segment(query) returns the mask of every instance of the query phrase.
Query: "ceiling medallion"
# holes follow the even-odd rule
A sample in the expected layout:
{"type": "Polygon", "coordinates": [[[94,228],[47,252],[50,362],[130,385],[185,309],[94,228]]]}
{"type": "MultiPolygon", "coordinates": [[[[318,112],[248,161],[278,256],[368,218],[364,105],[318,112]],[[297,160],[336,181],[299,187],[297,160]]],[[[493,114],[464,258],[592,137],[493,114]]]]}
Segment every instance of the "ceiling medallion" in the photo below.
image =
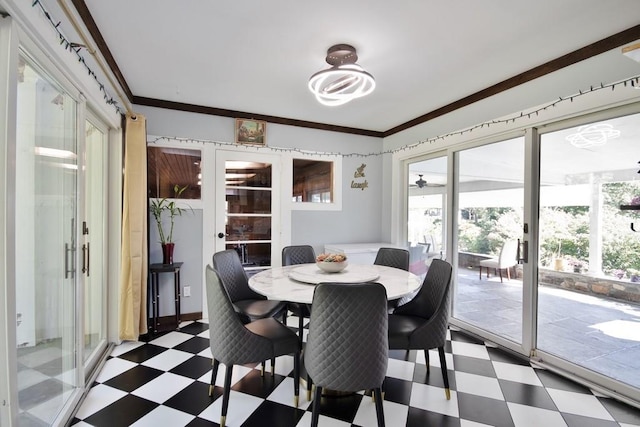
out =
{"type": "Polygon", "coordinates": [[[307,86],[322,105],[332,106],[342,105],[354,99],[368,95],[374,90],[376,85],[373,76],[356,63],[358,58],[355,47],[345,44],[337,44],[327,50],[326,62],[333,67],[320,71],[312,75],[307,86]]]}

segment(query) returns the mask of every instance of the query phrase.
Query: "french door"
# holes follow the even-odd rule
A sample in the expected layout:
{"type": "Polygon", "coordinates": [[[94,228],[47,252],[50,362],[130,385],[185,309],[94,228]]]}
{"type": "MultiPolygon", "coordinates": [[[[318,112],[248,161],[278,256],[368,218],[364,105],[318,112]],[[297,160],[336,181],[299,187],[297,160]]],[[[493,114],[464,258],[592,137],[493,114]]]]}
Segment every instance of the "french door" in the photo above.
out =
{"type": "Polygon", "coordinates": [[[281,168],[279,156],[252,153],[217,150],[216,155],[215,181],[216,195],[215,208],[216,214],[215,251],[230,249],[237,251],[244,268],[250,274],[273,265],[279,257],[280,237],[280,218],[279,214],[280,198],[280,182],[281,168]]]}

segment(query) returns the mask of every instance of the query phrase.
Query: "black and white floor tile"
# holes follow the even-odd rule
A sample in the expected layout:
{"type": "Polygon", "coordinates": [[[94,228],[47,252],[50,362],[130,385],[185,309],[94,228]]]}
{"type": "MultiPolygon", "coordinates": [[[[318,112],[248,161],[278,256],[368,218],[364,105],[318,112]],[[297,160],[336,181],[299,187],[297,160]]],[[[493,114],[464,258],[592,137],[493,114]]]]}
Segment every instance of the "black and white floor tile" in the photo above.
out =
{"type": "MultiPolygon", "coordinates": [[[[404,351],[391,351],[385,385],[384,407],[386,426],[434,426],[479,427],[486,426],[543,427],[640,426],[640,410],[603,396],[548,371],[532,367],[527,363],[460,332],[452,331],[446,349],[452,399],[446,401],[437,352],[430,352],[431,369],[428,375],[423,352],[412,351],[406,361],[404,351]]],[[[203,322],[183,323],[181,330],[167,333],[148,342],[126,342],[114,349],[72,422],[73,426],[173,426],[217,426],[220,416],[224,367],[219,368],[214,396],[207,396],[211,372],[211,356],[208,344],[208,325],[203,322]]],[[[227,419],[227,426],[288,427],[311,425],[311,406],[302,387],[298,408],[293,406],[293,359],[289,355],[276,359],[275,375],[260,376],[260,366],[235,367],[227,419]]],[[[321,406],[320,427],[376,426],[375,408],[372,399],[363,393],[349,395],[324,397],[321,406]]],[[[297,318],[290,317],[287,324],[297,325],[297,318]]]]}

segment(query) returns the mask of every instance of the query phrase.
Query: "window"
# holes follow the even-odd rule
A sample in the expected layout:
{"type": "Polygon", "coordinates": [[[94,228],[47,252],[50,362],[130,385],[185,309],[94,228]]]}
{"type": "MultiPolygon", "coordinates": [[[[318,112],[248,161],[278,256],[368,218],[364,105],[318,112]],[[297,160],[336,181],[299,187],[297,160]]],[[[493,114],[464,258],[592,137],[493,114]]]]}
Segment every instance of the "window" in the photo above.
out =
{"type": "Polygon", "coordinates": [[[149,146],[147,150],[148,180],[148,197],[155,198],[201,199],[201,151],[189,149],[149,146]],[[177,186],[185,189],[178,196],[173,189],[177,186]]]}
{"type": "Polygon", "coordinates": [[[333,200],[333,162],[301,159],[293,159],[293,201],[298,202],[325,203],[331,203],[333,200]]]}
{"type": "Polygon", "coordinates": [[[341,209],[341,194],[342,190],[341,183],[341,156],[330,160],[326,160],[312,157],[292,158],[292,179],[291,183],[292,193],[291,192],[292,209],[297,210],[337,210],[341,209]]]}

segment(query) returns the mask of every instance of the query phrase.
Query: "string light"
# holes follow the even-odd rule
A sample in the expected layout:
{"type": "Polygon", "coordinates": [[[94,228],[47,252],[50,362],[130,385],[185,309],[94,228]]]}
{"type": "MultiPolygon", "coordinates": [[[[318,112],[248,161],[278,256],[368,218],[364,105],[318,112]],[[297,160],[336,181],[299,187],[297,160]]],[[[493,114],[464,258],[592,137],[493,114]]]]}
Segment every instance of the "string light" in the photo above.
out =
{"type": "Polygon", "coordinates": [[[96,74],[86,63],[84,57],[79,53],[84,46],[84,45],[71,42],[63,35],[59,27],[60,27],[61,21],[55,22],[40,0],[34,0],[32,3],[32,7],[38,6],[43,14],[48,20],[53,27],[57,34],[59,39],[59,44],[63,46],[67,50],[73,53],[77,56],[79,62],[84,66],[87,71],[89,76],[93,77],[98,85],[100,90],[103,94],[103,98],[108,105],[113,105],[118,114],[123,114],[122,110],[119,107],[116,100],[107,93],[104,85],[99,80],[96,74]]]}
{"type": "Polygon", "coordinates": [[[365,154],[361,153],[351,153],[327,152],[312,150],[306,150],[295,148],[288,148],[269,146],[256,146],[238,145],[228,142],[224,142],[176,137],[158,137],[150,143],[156,143],[163,140],[191,143],[210,144],[223,147],[227,147],[234,146],[257,151],[266,150],[274,152],[291,152],[310,155],[328,156],[357,157],[365,157],[378,156],[388,154],[393,154],[412,149],[424,144],[430,144],[445,139],[470,133],[475,129],[480,129],[494,125],[513,123],[521,119],[529,119],[534,115],[537,117],[540,113],[552,108],[561,103],[568,101],[573,102],[573,99],[601,90],[610,88],[614,90],[616,86],[638,85],[639,76],[635,76],[630,78],[609,84],[601,84],[595,87],[591,86],[589,91],[580,91],[576,94],[564,98],[560,97],[556,101],[530,111],[524,111],[503,119],[487,121],[462,130],[441,135],[393,149],[365,154]]]}

